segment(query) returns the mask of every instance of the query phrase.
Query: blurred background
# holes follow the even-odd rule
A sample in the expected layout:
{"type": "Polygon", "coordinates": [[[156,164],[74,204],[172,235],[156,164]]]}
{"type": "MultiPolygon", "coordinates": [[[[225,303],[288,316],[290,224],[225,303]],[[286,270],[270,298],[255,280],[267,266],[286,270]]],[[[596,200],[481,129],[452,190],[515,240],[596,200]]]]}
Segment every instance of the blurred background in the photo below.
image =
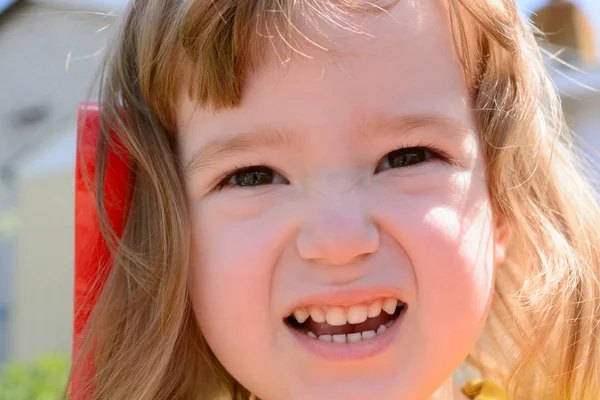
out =
{"type": "MultiPolygon", "coordinates": [[[[76,121],[78,102],[86,98],[116,20],[126,0],[0,0],[0,400],[43,399],[57,398],[53,391],[63,383],[71,347],[73,305],[74,219],[74,179],[76,136],[76,121]]],[[[547,54],[547,66],[561,94],[569,125],[576,135],[579,148],[593,161],[600,163],[600,6],[600,0],[559,1],[517,0],[523,16],[531,19],[547,36],[543,44],[547,54]]]]}

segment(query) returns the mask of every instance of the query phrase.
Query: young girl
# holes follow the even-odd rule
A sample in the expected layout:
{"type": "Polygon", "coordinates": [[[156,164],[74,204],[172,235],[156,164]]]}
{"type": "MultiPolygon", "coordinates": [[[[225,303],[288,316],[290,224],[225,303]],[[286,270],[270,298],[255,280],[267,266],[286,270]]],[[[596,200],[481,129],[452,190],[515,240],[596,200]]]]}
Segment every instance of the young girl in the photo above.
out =
{"type": "Polygon", "coordinates": [[[544,71],[542,59],[530,28],[522,21],[512,0],[135,0],[125,12],[120,33],[105,63],[100,106],[102,118],[96,180],[104,236],[113,251],[111,271],[92,316],[82,358],[91,360],[94,373],[87,385],[95,399],[251,399],[529,399],[592,400],[600,397],[600,251],[597,246],[600,209],[570,143],[557,96],[544,71]],[[106,155],[116,142],[125,147],[132,174],[124,230],[118,239],[104,212],[104,176],[111,167],[106,155]]]}

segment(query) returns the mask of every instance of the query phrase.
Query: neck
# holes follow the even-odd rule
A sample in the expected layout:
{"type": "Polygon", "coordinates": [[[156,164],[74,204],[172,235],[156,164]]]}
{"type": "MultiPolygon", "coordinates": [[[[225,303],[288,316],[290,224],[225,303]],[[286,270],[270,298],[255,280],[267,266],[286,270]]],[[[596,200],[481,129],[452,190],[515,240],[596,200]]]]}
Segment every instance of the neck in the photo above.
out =
{"type": "Polygon", "coordinates": [[[468,398],[463,394],[455,383],[453,378],[451,376],[436,392],[429,400],[468,400],[468,398]]]}

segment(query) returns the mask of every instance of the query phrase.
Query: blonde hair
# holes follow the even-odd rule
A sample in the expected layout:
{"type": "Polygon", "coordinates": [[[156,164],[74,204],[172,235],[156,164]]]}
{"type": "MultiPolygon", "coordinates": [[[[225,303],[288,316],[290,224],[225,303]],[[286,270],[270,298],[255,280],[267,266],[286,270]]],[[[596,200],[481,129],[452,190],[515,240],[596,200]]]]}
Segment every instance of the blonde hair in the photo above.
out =
{"type": "MultiPolygon", "coordinates": [[[[322,46],[302,35],[295,21],[325,22],[348,29],[356,29],[345,17],[351,13],[381,13],[396,3],[380,4],[344,0],[135,0],[125,12],[117,40],[105,60],[100,101],[102,112],[101,135],[96,179],[103,183],[107,151],[115,136],[128,150],[134,176],[123,237],[116,237],[103,211],[103,184],[96,187],[103,232],[115,257],[108,280],[90,320],[86,353],[92,360],[96,371],[90,383],[96,400],[217,398],[224,390],[231,399],[247,398],[249,394],[219,364],[202,338],[187,296],[189,230],[182,171],[176,152],[175,117],[176,98],[184,87],[202,104],[217,108],[238,107],[246,73],[260,68],[266,50],[288,51],[289,55],[300,56],[302,45],[322,46]]],[[[585,180],[564,121],[558,97],[544,70],[543,60],[530,27],[519,17],[513,0],[447,0],[458,54],[469,83],[486,163],[488,180],[494,211],[507,217],[512,237],[505,262],[497,271],[493,304],[484,333],[467,360],[482,375],[504,384],[515,398],[575,400],[596,398],[600,390],[600,251],[597,246],[600,211],[593,189],[585,180]]]]}

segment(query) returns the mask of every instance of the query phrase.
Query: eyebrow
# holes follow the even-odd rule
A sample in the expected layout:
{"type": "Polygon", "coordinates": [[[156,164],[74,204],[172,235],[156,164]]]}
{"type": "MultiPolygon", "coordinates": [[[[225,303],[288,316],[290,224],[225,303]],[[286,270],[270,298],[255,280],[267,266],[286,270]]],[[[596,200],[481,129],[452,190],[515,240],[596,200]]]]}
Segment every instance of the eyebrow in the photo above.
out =
{"type": "MultiPolygon", "coordinates": [[[[248,151],[259,147],[266,148],[300,148],[299,136],[288,130],[279,129],[272,126],[264,125],[257,129],[245,132],[229,137],[218,138],[206,144],[194,153],[185,168],[185,174],[188,175],[199,169],[205,169],[217,161],[232,155],[248,151]]],[[[380,136],[397,136],[421,128],[435,128],[432,132],[447,139],[461,139],[470,131],[465,125],[450,117],[438,114],[388,115],[384,114],[364,120],[353,133],[351,140],[365,140],[380,136]]]]}

